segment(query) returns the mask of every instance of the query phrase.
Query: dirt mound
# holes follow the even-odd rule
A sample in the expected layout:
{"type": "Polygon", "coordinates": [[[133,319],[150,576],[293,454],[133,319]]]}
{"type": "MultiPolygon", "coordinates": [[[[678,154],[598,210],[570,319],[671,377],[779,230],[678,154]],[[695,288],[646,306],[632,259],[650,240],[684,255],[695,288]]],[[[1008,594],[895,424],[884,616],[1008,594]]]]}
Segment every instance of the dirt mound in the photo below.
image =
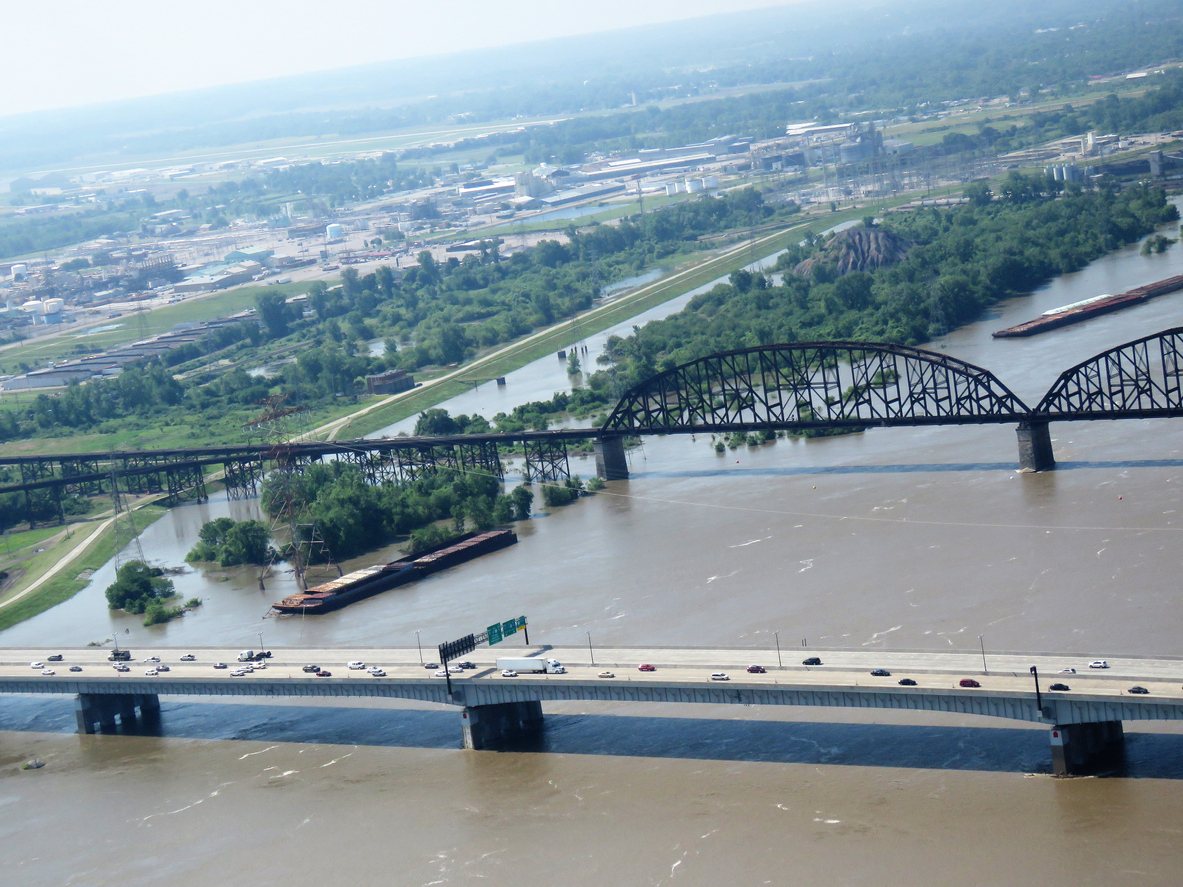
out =
{"type": "Polygon", "coordinates": [[[836,266],[839,274],[844,275],[854,271],[867,271],[895,264],[903,259],[913,243],[885,229],[856,227],[835,234],[816,255],[798,264],[794,269],[795,275],[808,276],[816,266],[836,266]]]}

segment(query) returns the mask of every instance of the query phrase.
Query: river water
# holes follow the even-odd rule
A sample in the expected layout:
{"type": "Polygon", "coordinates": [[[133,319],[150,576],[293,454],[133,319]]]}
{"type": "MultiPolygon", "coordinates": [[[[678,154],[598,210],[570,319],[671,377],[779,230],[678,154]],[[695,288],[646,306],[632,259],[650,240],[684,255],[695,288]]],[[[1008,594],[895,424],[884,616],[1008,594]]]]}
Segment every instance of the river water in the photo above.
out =
{"type": "MultiPolygon", "coordinates": [[[[818,884],[1173,884],[1178,882],[1183,736],[1173,725],[1130,725],[1125,775],[1108,779],[1051,780],[1046,729],[970,717],[814,710],[574,703],[547,707],[548,726],[539,743],[502,752],[461,753],[457,714],[423,706],[347,702],[309,706],[165,701],[161,735],[75,737],[69,699],[0,701],[1,880],[15,884],[204,884],[223,877],[284,884],[508,884],[528,880],[564,885],[785,884],[807,878],[818,884]],[[24,773],[15,766],[38,753],[49,765],[24,773]]],[[[632,476],[595,496],[519,523],[520,545],[317,619],[262,619],[268,604],[290,590],[290,579],[271,580],[262,593],[251,570],[183,574],[177,590],[207,601],[195,614],[151,630],[105,611],[109,566],[72,600],[0,634],[3,646],[81,644],[129,627],[132,648],[254,644],[261,629],[268,646],[411,644],[417,628],[433,643],[524,612],[536,642],[626,644],[772,646],[776,630],[783,645],[953,649],[1035,650],[1178,656],[1183,482],[1183,426],[1171,421],[1053,424],[1056,472],[1019,475],[1014,430],[1005,426],[892,429],[714,453],[706,438],[652,438],[631,455],[632,476]]],[[[1027,340],[992,340],[989,332],[1079,299],[1183,273],[1183,247],[1145,258],[1134,245],[997,308],[984,320],[929,345],[990,369],[1031,405],[1064,369],[1111,346],[1181,323],[1183,293],[1027,340]]],[[[552,356],[446,405],[452,412],[497,412],[567,385],[564,367],[552,356]]],[[[218,515],[249,516],[254,503],[216,501],[175,509],[143,535],[144,550],[161,562],[179,563],[202,521],[218,515]]],[[[587,338],[592,361],[604,337],[587,338]]]]}

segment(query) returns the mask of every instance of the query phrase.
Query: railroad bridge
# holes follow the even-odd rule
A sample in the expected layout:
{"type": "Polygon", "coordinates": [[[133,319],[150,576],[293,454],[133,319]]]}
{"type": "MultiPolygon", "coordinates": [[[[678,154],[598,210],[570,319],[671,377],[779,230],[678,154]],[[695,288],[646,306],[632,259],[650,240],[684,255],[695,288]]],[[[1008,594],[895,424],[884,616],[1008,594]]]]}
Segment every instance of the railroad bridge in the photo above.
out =
{"type": "Polygon", "coordinates": [[[0,457],[0,465],[19,469],[21,481],[0,486],[0,493],[23,492],[27,499],[60,504],[63,494],[97,495],[115,485],[130,493],[167,492],[169,502],[206,498],[206,472],[219,469],[231,497],[254,495],[269,469],[297,470],[326,459],[354,462],[371,482],[404,481],[434,470],[481,471],[503,476],[503,454],[521,452],[525,478],[551,483],[570,477],[569,446],[593,441],[598,475],[609,480],[628,477],[624,438],[651,435],[772,431],[851,430],[878,427],[978,424],[1016,424],[1020,468],[1036,472],[1054,468],[1049,422],[1183,417],[1183,327],[1170,329],[1108,350],[1064,371],[1034,409],[1028,406],[989,370],[941,353],[888,343],[838,341],[768,345],[710,355],[667,370],[624,393],[603,427],[506,433],[201,447],[88,454],[0,457]]]}

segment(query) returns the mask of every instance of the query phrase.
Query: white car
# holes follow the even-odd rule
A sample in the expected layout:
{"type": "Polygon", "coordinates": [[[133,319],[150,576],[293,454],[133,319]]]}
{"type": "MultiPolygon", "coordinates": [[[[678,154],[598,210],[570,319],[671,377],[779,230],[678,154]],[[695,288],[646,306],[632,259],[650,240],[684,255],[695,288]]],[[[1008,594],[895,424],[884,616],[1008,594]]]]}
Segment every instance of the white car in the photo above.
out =
{"type": "Polygon", "coordinates": [[[449,672],[445,669],[440,669],[434,673],[434,677],[447,677],[449,672]]]}
{"type": "Polygon", "coordinates": [[[728,674],[719,672],[721,673],[712,673],[710,676],[710,680],[715,681],[729,681],[728,674]]]}
{"type": "Polygon", "coordinates": [[[156,656],[151,656],[142,660],[143,663],[156,663],[160,662],[160,658],[156,656]]]}
{"type": "Polygon", "coordinates": [[[252,671],[267,669],[267,665],[263,662],[257,662],[249,666],[244,666],[245,670],[252,671]]]}
{"type": "Polygon", "coordinates": [[[615,676],[613,672],[607,671],[603,671],[598,673],[597,677],[602,678],[614,678],[615,676]]]}
{"type": "Polygon", "coordinates": [[[458,666],[448,666],[448,671],[453,674],[462,674],[464,671],[464,669],[458,666]]]}
{"type": "Polygon", "coordinates": [[[239,677],[244,676],[248,673],[242,669],[236,669],[232,671],[231,670],[230,675],[234,677],[239,677]]]}
{"type": "Polygon", "coordinates": [[[1089,663],[1089,668],[1094,669],[1108,669],[1109,665],[1107,660],[1095,660],[1089,663]]]}
{"type": "Polygon", "coordinates": [[[55,676],[55,670],[48,668],[46,668],[41,671],[41,675],[46,676],[55,676]]]}
{"type": "Polygon", "coordinates": [[[348,669],[353,670],[362,670],[366,668],[364,661],[350,661],[347,665],[348,669]]]}
{"type": "Polygon", "coordinates": [[[158,671],[154,668],[150,668],[145,671],[145,676],[154,677],[158,675],[158,671]]]}
{"type": "Polygon", "coordinates": [[[1068,667],[1070,668],[1064,668],[1058,671],[1059,674],[1076,674],[1076,669],[1068,667]]]}
{"type": "Polygon", "coordinates": [[[501,672],[501,677],[517,677],[518,673],[515,671],[510,669],[506,669],[501,672]]]}
{"type": "Polygon", "coordinates": [[[35,661],[30,663],[30,668],[36,669],[40,669],[45,667],[43,663],[39,661],[35,661]]]}
{"type": "Polygon", "coordinates": [[[386,672],[379,668],[370,668],[368,671],[369,674],[374,677],[383,677],[387,676],[386,672]]]}
{"type": "Polygon", "coordinates": [[[196,656],[192,654],[185,654],[180,657],[180,661],[187,662],[196,661],[196,656]]]}

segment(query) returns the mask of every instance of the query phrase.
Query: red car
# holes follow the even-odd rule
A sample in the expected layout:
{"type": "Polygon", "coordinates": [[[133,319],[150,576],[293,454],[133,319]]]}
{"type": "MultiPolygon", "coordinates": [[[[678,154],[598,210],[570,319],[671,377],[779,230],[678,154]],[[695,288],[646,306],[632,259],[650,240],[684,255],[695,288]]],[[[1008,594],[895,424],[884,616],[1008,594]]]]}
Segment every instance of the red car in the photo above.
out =
{"type": "Polygon", "coordinates": [[[316,676],[321,677],[331,677],[331,672],[325,669],[321,669],[316,672],[316,676]]]}
{"type": "Polygon", "coordinates": [[[638,670],[642,672],[655,672],[656,668],[651,664],[643,663],[638,666],[638,670]]]}
{"type": "Polygon", "coordinates": [[[748,673],[762,674],[766,673],[766,669],[762,666],[758,665],[749,665],[746,669],[748,673]]]}
{"type": "Polygon", "coordinates": [[[959,685],[964,688],[980,688],[980,683],[973,679],[968,678],[960,680],[959,685]]]}

